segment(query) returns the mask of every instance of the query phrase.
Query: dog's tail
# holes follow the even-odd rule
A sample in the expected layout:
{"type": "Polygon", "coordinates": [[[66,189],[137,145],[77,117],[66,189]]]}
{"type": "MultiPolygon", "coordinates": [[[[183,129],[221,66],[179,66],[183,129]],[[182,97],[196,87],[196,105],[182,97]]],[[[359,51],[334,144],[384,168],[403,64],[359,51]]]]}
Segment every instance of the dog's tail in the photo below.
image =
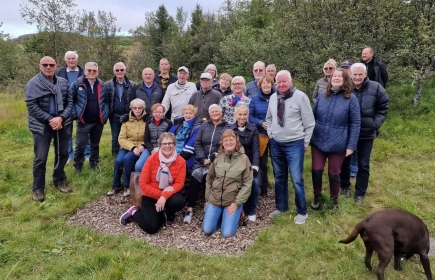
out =
{"type": "Polygon", "coordinates": [[[360,222],[354,229],[353,229],[350,235],[346,238],[339,241],[339,243],[348,244],[354,241],[358,236],[362,230],[363,228],[360,222]]]}

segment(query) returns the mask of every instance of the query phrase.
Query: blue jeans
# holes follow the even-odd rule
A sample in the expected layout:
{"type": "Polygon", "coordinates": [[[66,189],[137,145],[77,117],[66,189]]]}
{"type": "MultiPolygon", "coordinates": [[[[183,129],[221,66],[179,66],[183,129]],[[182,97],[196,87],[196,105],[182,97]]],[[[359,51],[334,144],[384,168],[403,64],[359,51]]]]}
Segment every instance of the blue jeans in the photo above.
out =
{"type": "Polygon", "coordinates": [[[259,198],[260,190],[260,185],[257,179],[258,178],[254,178],[252,184],[251,193],[248,199],[245,203],[243,207],[244,211],[246,215],[255,215],[256,211],[256,206],[257,208],[259,198]]]}
{"type": "MultiPolygon", "coordinates": [[[[68,153],[68,157],[69,159],[73,159],[74,157],[73,140],[73,128],[74,124],[71,124],[71,134],[69,140],[68,153]]],[[[88,140],[88,143],[85,148],[84,155],[85,153],[85,157],[89,157],[90,153],[90,143],[88,140]]]]}
{"type": "Polygon", "coordinates": [[[148,157],[151,155],[147,148],[145,149],[140,156],[138,160],[137,160],[134,169],[135,167],[135,172],[141,172],[144,165],[148,157]]]}
{"type": "Polygon", "coordinates": [[[352,177],[356,177],[358,172],[358,152],[356,151],[354,151],[350,157],[350,161],[349,165],[350,169],[350,176],[352,177]]]}
{"type": "Polygon", "coordinates": [[[282,211],[280,212],[288,211],[288,172],[290,169],[290,175],[293,185],[295,193],[295,202],[298,214],[303,215],[307,214],[306,200],[303,175],[304,159],[304,141],[303,139],[291,142],[278,142],[272,138],[269,143],[271,148],[271,156],[274,168],[275,184],[275,201],[277,210],[282,211]]]}
{"type": "Polygon", "coordinates": [[[227,207],[215,206],[211,203],[207,203],[204,216],[203,223],[203,230],[205,234],[212,234],[217,229],[219,220],[222,216],[221,231],[223,236],[227,238],[232,236],[236,233],[240,217],[242,210],[242,205],[239,206],[234,213],[230,215],[226,214],[227,207]]]}
{"type": "Polygon", "coordinates": [[[122,124],[120,121],[120,119],[121,115],[113,114],[109,119],[111,130],[112,155],[117,155],[120,149],[118,139],[120,132],[122,124]]]}
{"type": "Polygon", "coordinates": [[[136,161],[140,158],[137,156],[132,152],[121,148],[119,151],[117,156],[115,160],[114,173],[113,184],[111,184],[115,187],[119,187],[120,185],[121,178],[124,168],[124,175],[123,184],[124,188],[128,188],[130,184],[130,180],[131,172],[132,174],[136,161]]]}

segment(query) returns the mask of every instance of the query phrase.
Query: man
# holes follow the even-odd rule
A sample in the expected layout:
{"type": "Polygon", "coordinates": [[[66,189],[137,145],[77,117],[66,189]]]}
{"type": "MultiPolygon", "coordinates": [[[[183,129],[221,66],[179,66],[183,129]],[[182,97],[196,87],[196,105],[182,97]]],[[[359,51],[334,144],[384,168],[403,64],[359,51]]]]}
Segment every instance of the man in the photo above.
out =
{"type": "Polygon", "coordinates": [[[201,89],[193,94],[188,103],[191,104],[198,108],[198,121],[201,121],[205,119],[210,119],[209,111],[208,110],[211,104],[219,104],[220,100],[222,97],[221,93],[211,88],[212,86],[213,78],[211,74],[207,73],[202,73],[200,79],[201,89]]]}
{"type": "Polygon", "coordinates": [[[268,66],[267,64],[266,71],[266,75],[267,75],[271,77],[275,80],[276,72],[276,68],[275,64],[269,64],[268,66]]]}
{"type": "Polygon", "coordinates": [[[159,72],[156,74],[154,79],[155,83],[161,87],[163,91],[163,96],[166,92],[167,88],[170,84],[177,82],[177,77],[171,74],[170,73],[170,64],[167,58],[162,58],[159,63],[159,72]]]}
{"type": "Polygon", "coordinates": [[[372,48],[368,47],[363,49],[362,54],[362,58],[361,63],[365,64],[367,68],[367,75],[370,80],[375,81],[382,85],[383,88],[385,88],[388,81],[388,75],[386,67],[386,65],[382,62],[374,57],[374,52],[372,48]]]}
{"type": "Polygon", "coordinates": [[[230,86],[230,85],[232,78],[228,73],[224,73],[220,75],[219,84],[218,84],[213,87],[212,88],[216,90],[222,94],[222,98],[223,97],[234,94],[233,93],[233,92],[230,86]]]}
{"type": "MultiPolygon", "coordinates": [[[[358,173],[356,178],[355,193],[354,198],[356,202],[361,205],[364,201],[368,186],[370,166],[370,158],[373,146],[374,140],[378,136],[379,129],[385,120],[388,112],[389,100],[384,88],[378,82],[372,81],[367,77],[367,69],[365,65],[361,63],[356,63],[351,66],[352,78],[355,88],[353,92],[359,100],[361,115],[361,126],[359,138],[357,145],[358,161],[358,173]]],[[[349,167],[350,157],[346,157],[343,163],[340,176],[341,180],[341,194],[346,197],[350,197],[350,171],[349,167]]]]}
{"type": "Polygon", "coordinates": [[[245,96],[252,98],[253,97],[257,95],[260,91],[260,87],[258,84],[259,80],[265,75],[265,63],[261,61],[257,61],[254,65],[253,68],[253,72],[254,80],[250,82],[246,85],[245,92],[245,96]]]}
{"type": "MultiPolygon", "coordinates": [[[[84,75],[84,71],[78,64],[78,55],[76,51],[66,51],[64,58],[66,65],[57,71],[56,75],[65,79],[67,79],[70,85],[77,80],[77,78],[84,75]]],[[[71,136],[69,142],[68,155],[68,159],[67,163],[69,163],[74,157],[73,141],[72,137],[73,131],[73,125],[71,125],[71,136]]],[[[89,156],[89,142],[85,149],[85,156],[88,160],[89,156]]]]}
{"type": "Polygon", "coordinates": [[[295,220],[295,224],[304,224],[308,216],[306,204],[303,175],[304,159],[304,154],[307,150],[308,145],[314,129],[315,122],[309,100],[306,94],[296,89],[292,82],[290,72],[286,70],[280,70],[276,76],[277,88],[277,93],[272,94],[270,98],[266,119],[272,160],[274,168],[275,184],[275,201],[277,210],[274,211],[268,216],[272,218],[284,212],[288,211],[288,170],[290,170],[290,175],[295,192],[295,202],[298,213],[295,220]]]}
{"type": "Polygon", "coordinates": [[[154,71],[150,68],[145,68],[142,73],[142,77],[143,81],[142,83],[136,85],[133,90],[130,101],[136,98],[140,98],[144,101],[146,105],[145,110],[148,114],[151,114],[151,107],[156,103],[161,103],[163,99],[164,94],[162,89],[156,82],[154,78],[154,71]]]}
{"type": "Polygon", "coordinates": [[[56,69],[56,63],[53,58],[46,56],[41,59],[39,66],[41,72],[32,78],[27,84],[25,88],[25,100],[28,110],[28,118],[29,128],[33,135],[34,145],[33,178],[33,200],[41,202],[46,198],[44,193],[45,185],[46,164],[49,150],[52,140],[54,141],[55,155],[53,177],[54,186],[64,193],[68,193],[72,191],[66,184],[67,177],[64,171],[64,167],[68,158],[68,142],[71,135],[72,116],[73,105],[71,96],[68,91],[69,85],[67,80],[55,75],[56,69]]]}
{"type": "Polygon", "coordinates": [[[192,95],[197,91],[194,83],[187,81],[189,77],[189,71],[187,67],[182,66],[178,69],[177,78],[178,76],[178,81],[168,86],[166,93],[163,99],[162,104],[166,109],[167,112],[172,107],[171,118],[170,116],[172,122],[175,118],[183,117],[183,109],[188,103],[192,95]]]}
{"type": "Polygon", "coordinates": [[[74,155],[74,166],[77,175],[81,173],[84,161],[84,150],[87,142],[90,141],[90,157],[89,161],[91,169],[96,170],[99,162],[99,145],[104,126],[107,121],[109,114],[109,101],[105,91],[102,90],[104,83],[98,77],[98,64],[94,62],[88,62],[85,66],[85,76],[80,77],[71,85],[70,90],[73,100],[77,121],[76,147],[74,155]]]}
{"type": "Polygon", "coordinates": [[[351,60],[345,60],[340,64],[340,68],[344,69],[345,70],[346,70],[350,77],[351,75],[351,69],[350,69],[353,63],[351,60]]]}
{"type": "Polygon", "coordinates": [[[111,129],[112,143],[112,155],[117,156],[120,147],[118,142],[118,138],[121,128],[122,124],[119,118],[130,111],[130,98],[132,91],[136,84],[132,81],[127,78],[126,73],[126,67],[123,62],[119,62],[114,65],[113,70],[114,75],[113,79],[108,81],[103,88],[104,95],[106,95],[109,100],[109,120],[111,129]]]}

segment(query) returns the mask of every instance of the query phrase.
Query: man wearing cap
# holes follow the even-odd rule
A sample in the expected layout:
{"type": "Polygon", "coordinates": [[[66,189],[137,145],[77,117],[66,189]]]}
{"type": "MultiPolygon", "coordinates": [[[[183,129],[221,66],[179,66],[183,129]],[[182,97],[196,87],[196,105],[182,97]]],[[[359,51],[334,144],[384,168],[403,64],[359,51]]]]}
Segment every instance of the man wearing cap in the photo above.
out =
{"type": "Polygon", "coordinates": [[[351,67],[353,63],[351,60],[345,60],[341,63],[340,68],[341,68],[347,71],[348,74],[351,75],[351,67]]]}
{"type": "Polygon", "coordinates": [[[211,88],[212,86],[213,78],[211,74],[207,73],[202,73],[200,79],[201,89],[193,94],[188,103],[197,107],[198,111],[198,120],[209,119],[210,117],[208,110],[209,106],[213,104],[219,104],[220,100],[222,97],[221,93],[211,88]]]}
{"type": "Polygon", "coordinates": [[[388,75],[387,71],[386,66],[383,62],[374,57],[374,52],[372,48],[368,47],[363,49],[362,54],[362,58],[361,63],[365,64],[367,68],[367,74],[368,78],[372,81],[375,81],[382,85],[385,89],[388,79],[388,75]]]}
{"type": "Polygon", "coordinates": [[[189,72],[188,67],[182,66],[178,68],[177,78],[178,76],[178,81],[168,86],[166,93],[163,99],[162,104],[168,111],[172,106],[171,121],[172,121],[176,118],[183,117],[183,108],[188,105],[189,101],[192,96],[197,90],[195,84],[186,80],[189,78],[189,72]]]}

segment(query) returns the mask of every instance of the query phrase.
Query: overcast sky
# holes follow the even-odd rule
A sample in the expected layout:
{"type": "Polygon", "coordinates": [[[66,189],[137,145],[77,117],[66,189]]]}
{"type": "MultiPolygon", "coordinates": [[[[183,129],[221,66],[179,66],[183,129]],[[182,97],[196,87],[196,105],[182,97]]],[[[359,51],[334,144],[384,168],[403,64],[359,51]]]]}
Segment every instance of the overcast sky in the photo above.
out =
{"type": "MultiPolygon", "coordinates": [[[[131,29],[143,24],[145,11],[152,12],[156,11],[159,5],[164,4],[170,15],[175,17],[177,8],[182,6],[184,11],[188,12],[188,18],[189,22],[191,11],[195,8],[196,3],[200,3],[204,12],[213,11],[217,11],[224,0],[209,0],[205,1],[185,0],[172,0],[160,1],[138,0],[94,0],[90,1],[84,0],[74,0],[77,5],[76,9],[96,12],[100,10],[113,13],[117,19],[116,25],[121,28],[122,33],[127,33],[131,29]]],[[[1,28],[5,33],[9,33],[13,39],[21,35],[36,32],[36,26],[27,24],[20,14],[20,6],[21,0],[0,0],[1,7],[0,12],[0,22],[4,22],[1,28]]]]}

